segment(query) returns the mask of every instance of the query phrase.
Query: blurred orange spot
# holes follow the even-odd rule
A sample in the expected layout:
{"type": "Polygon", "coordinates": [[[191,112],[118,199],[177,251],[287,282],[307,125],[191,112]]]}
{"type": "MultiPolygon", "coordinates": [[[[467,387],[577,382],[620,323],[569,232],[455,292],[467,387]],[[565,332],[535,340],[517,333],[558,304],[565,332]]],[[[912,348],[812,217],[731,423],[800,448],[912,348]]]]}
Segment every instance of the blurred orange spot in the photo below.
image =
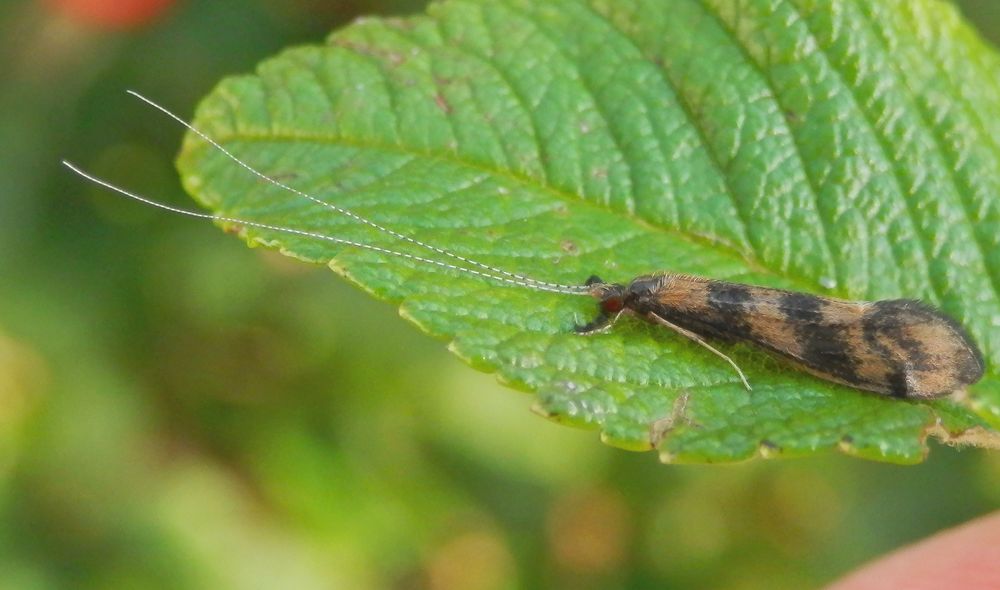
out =
{"type": "Polygon", "coordinates": [[[556,500],[547,518],[547,530],[550,549],[560,567],[577,573],[592,574],[609,572],[621,567],[626,553],[626,545],[630,530],[628,509],[622,496],[613,490],[605,489],[593,489],[571,493],[556,500]]]}
{"type": "Polygon", "coordinates": [[[149,24],[160,18],[176,0],[42,0],[49,8],[75,21],[103,29],[125,29],[141,27],[149,24]]]}
{"type": "Polygon", "coordinates": [[[433,554],[427,565],[429,588],[433,590],[465,590],[474,589],[489,590],[513,587],[514,577],[513,558],[503,541],[496,535],[486,531],[474,531],[457,536],[450,540],[433,554]]]}

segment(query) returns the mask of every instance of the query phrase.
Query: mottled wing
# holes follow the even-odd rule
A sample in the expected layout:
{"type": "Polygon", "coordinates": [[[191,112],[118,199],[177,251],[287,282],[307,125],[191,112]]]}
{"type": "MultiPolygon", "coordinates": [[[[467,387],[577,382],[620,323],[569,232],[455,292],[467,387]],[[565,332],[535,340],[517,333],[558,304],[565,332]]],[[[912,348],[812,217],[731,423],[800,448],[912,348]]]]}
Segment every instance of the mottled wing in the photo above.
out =
{"type": "Polygon", "coordinates": [[[779,355],[819,377],[865,390],[901,397],[927,398],[946,395],[978,380],[983,374],[983,361],[978,349],[956,323],[936,310],[914,301],[853,302],[776,289],[737,284],[679,275],[665,275],[659,288],[635,308],[638,313],[653,313],[701,335],[724,340],[750,342],[779,355]]]}

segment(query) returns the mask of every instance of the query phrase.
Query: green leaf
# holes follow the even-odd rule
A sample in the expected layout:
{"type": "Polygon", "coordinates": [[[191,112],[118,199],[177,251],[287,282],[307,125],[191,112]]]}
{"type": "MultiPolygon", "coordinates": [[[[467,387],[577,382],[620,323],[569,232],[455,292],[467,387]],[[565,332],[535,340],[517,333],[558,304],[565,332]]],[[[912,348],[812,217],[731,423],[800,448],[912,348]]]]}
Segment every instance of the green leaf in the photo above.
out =
{"type": "Polygon", "coordinates": [[[32,413],[39,405],[41,389],[46,377],[45,368],[41,359],[35,352],[9,337],[0,328],[0,484],[6,484],[16,457],[24,443],[25,433],[32,413]]]}
{"type": "MultiPolygon", "coordinates": [[[[920,298],[946,310],[968,328],[988,358],[987,376],[962,399],[915,404],[859,392],[802,374],[748,345],[722,346],[746,372],[755,390],[745,392],[732,368],[706,350],[663,329],[625,318],[610,333],[581,338],[571,328],[595,315],[596,301],[493,283],[426,264],[270,231],[240,228],[246,239],[308,261],[324,262],[376,296],[400,304],[401,314],[429,333],[448,340],[454,354],[516,388],[537,393],[537,411],[563,423],[598,428],[607,443],[629,449],[658,448],[665,461],[728,462],[764,455],[800,456],[831,448],[877,460],[910,463],[923,459],[926,437],[996,447],[1000,438],[1000,297],[1000,60],[947,4],[932,0],[454,0],[431,5],[425,15],[399,19],[365,19],[333,34],[325,45],[294,48],[262,63],[254,75],[227,79],[199,106],[195,124],[264,173],[407,234],[491,265],[558,283],[581,284],[591,273],[619,283],[650,271],[666,270],[855,299],[920,298]]],[[[191,135],[178,162],[187,190],[216,213],[328,234],[426,256],[425,252],[258,180],[191,135]]]]}

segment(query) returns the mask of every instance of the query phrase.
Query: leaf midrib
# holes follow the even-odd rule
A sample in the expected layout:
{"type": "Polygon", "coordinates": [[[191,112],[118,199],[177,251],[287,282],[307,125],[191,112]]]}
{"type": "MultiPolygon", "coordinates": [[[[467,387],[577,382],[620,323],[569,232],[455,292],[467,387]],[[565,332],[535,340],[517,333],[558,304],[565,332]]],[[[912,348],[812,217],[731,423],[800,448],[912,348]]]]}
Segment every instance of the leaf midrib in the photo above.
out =
{"type": "MultiPolygon", "coordinates": [[[[516,173],[508,169],[492,169],[476,161],[458,158],[451,152],[436,153],[419,150],[404,144],[392,145],[340,136],[333,137],[304,133],[277,133],[255,134],[240,131],[212,134],[213,139],[225,147],[228,142],[257,143],[280,143],[299,144],[309,142],[319,145],[329,145],[361,150],[381,151],[395,155],[416,157],[444,162],[451,165],[498,176],[525,187],[532,192],[539,192],[577,207],[584,207],[605,215],[609,213],[607,206],[592,202],[551,184],[539,184],[537,180],[516,173]]],[[[818,291],[818,285],[809,279],[790,274],[782,274],[753,259],[741,255],[739,251],[724,242],[673,227],[662,226],[649,220],[631,215],[626,212],[612,211],[611,214],[622,216],[639,227],[673,237],[678,237],[696,246],[710,249],[738,262],[750,273],[777,277],[786,288],[790,285],[799,285],[802,291],[818,291]]],[[[627,239],[634,239],[644,234],[637,234],[627,239]]],[[[649,269],[650,272],[670,269],[649,269]]]]}
{"type": "MultiPolygon", "coordinates": [[[[687,123],[695,131],[699,146],[723,185],[725,194],[737,216],[741,230],[740,237],[752,248],[752,241],[748,235],[749,225],[747,216],[742,203],[736,196],[736,192],[732,185],[729,174],[725,172],[718,155],[709,142],[703,126],[698,124],[689,101],[662,64],[658,64],[654,69],[665,86],[669,88],[687,123]]],[[[607,19],[588,2],[581,4],[594,16],[634,49],[636,55],[644,55],[642,48],[629,36],[616,25],[613,19],[607,19]]],[[[595,106],[602,104],[596,93],[591,89],[586,76],[580,76],[595,106]]],[[[623,151],[619,150],[630,171],[634,168],[623,151]]],[[[608,129],[614,129],[602,108],[601,112],[608,129]]],[[[659,134],[653,134],[662,153],[663,149],[659,134]]],[[[647,123],[653,128],[652,122],[645,114],[647,123]]],[[[550,36],[549,37],[554,46],[559,46],[550,36]]],[[[734,252],[739,253],[738,249],[730,247],[734,252]]],[[[680,207],[674,207],[680,212],[680,207]]],[[[572,64],[572,60],[566,59],[572,64]]],[[[679,219],[682,213],[678,213],[679,219]]]]}

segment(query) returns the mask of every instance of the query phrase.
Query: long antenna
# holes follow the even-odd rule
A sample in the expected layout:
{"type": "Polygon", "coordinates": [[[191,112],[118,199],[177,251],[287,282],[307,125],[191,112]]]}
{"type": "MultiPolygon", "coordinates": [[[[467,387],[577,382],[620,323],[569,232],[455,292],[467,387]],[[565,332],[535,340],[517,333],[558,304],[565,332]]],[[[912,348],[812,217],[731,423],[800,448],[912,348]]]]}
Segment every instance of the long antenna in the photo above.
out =
{"type": "Polygon", "coordinates": [[[535,290],[567,294],[581,294],[577,291],[563,289],[560,285],[545,283],[532,283],[501,275],[467,268],[420,256],[372,245],[309,231],[273,225],[236,218],[192,211],[172,206],[135,194],[84,171],[69,161],[63,160],[62,163],[73,172],[93,183],[145,204],[177,214],[198,218],[237,224],[322,240],[394,256],[465,273],[492,280],[535,290]]]}
{"type": "MultiPolygon", "coordinates": [[[[509,278],[503,282],[526,287],[537,286],[540,290],[570,294],[589,295],[589,288],[583,285],[569,285],[544,281],[515,273],[470,259],[450,251],[416,239],[393,230],[346,209],[325,201],[288,185],[261,172],[236,156],[209,136],[163,106],[133,90],[126,90],[127,93],[166,115],[208,143],[241,167],[255,176],[279,188],[345,216],[393,237],[441,255],[455,259],[465,264],[480,268],[488,272],[475,272],[471,269],[455,265],[440,264],[446,267],[458,270],[466,270],[480,276],[500,279],[497,275],[509,278]]],[[[101,182],[98,183],[133,198],[137,197],[108,184],[101,182]]],[[[346,240],[337,239],[336,242],[360,247],[359,243],[352,243],[346,240]]],[[[138,198],[149,204],[157,203],[138,198]]],[[[413,260],[420,257],[407,256],[413,260]]],[[[244,222],[247,226],[255,224],[244,222]]],[[[393,251],[392,254],[403,254],[393,251]]],[[[79,173],[78,169],[72,168],[79,173]]]]}

